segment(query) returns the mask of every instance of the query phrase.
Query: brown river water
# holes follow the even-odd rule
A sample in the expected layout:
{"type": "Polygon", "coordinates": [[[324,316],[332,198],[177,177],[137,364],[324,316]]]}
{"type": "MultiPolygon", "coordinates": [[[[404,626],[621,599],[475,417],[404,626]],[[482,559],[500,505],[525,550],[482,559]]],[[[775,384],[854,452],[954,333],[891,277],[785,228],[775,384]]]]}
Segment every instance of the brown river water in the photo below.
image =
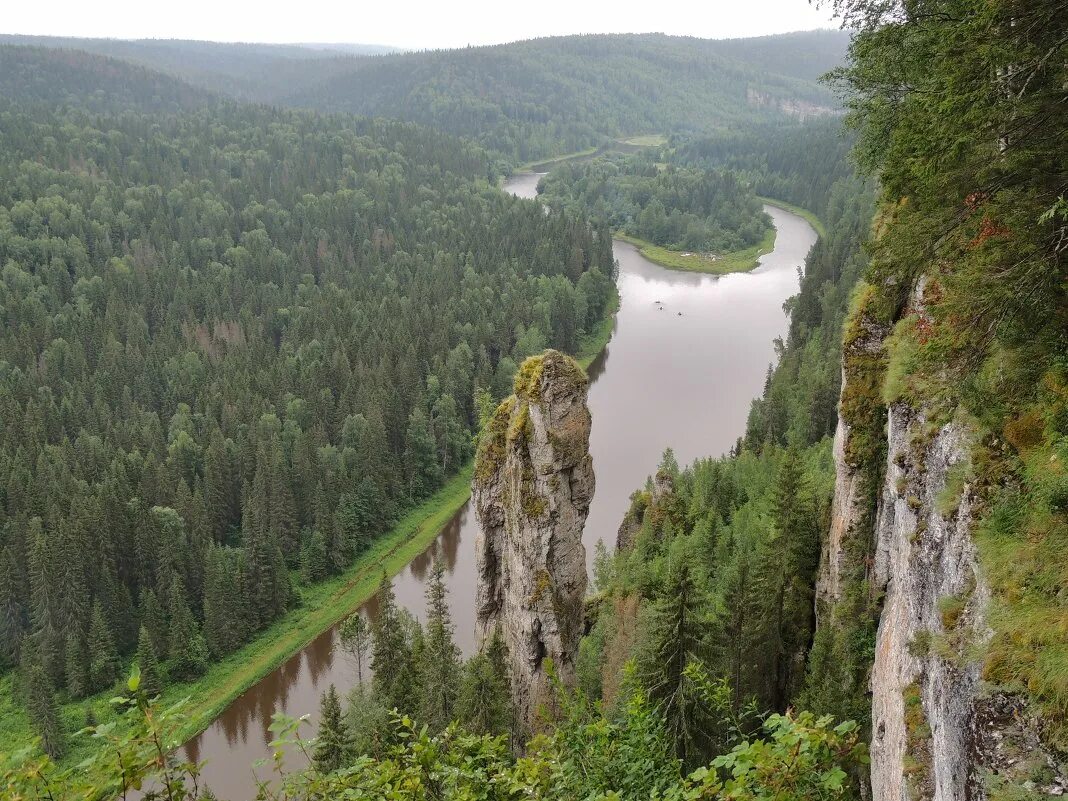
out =
{"type": "MultiPolygon", "coordinates": [[[[655,470],[665,446],[673,447],[680,464],[728,451],[744,429],[751,399],[761,392],[767,367],[774,359],[773,340],[787,330],[783,302],[798,290],[798,269],[817,236],[803,217],[768,206],[777,231],[775,246],[752,272],[721,277],[667,270],[646,260],[631,244],[615,241],[621,304],[610,343],[590,368],[589,402],[593,421],[591,444],[597,486],[584,534],[588,558],[599,538],[611,548],[631,493],[655,470]]],[[[255,797],[256,777],[268,779],[270,767],[253,765],[270,755],[270,717],[277,712],[310,717],[303,736],[314,736],[320,695],[333,683],[342,695],[356,684],[356,669],[335,647],[335,629],[329,629],[240,696],[203,732],[185,745],[186,758],[206,761],[201,779],[222,799],[238,801],[255,797]]],[[[474,648],[475,518],[466,505],[442,531],[434,543],[395,577],[393,584],[399,604],[422,618],[425,581],[434,557],[445,563],[457,643],[468,656],[474,648]]],[[[519,174],[505,183],[505,190],[522,197],[534,197],[538,174],[519,174]]],[[[373,618],[377,604],[373,597],[361,609],[373,618]]],[[[300,755],[289,755],[289,767],[300,766],[300,755]]]]}

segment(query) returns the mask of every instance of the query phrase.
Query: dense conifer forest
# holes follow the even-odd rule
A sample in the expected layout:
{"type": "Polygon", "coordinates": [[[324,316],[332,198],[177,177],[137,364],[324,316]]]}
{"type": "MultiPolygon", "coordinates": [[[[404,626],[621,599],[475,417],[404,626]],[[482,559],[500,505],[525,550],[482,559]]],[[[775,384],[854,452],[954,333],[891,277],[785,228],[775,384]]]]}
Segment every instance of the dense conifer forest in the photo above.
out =
{"type": "Polygon", "coordinates": [[[4,666],[21,665],[28,697],[80,698],[111,687],[134,650],[165,666],[172,681],[194,677],[300,601],[299,586],[343,570],[407,508],[425,498],[469,460],[479,392],[493,398],[508,389],[516,361],[549,345],[573,352],[613,298],[611,239],[578,215],[544,211],[496,191],[485,155],[475,146],[406,125],[219,104],[196,111],[158,114],[162,76],[139,86],[144,71],[98,57],[19,48],[0,51],[28,68],[4,73],[13,90],[0,106],[0,308],[3,312],[0,484],[4,489],[0,641],[4,666]],[[121,85],[133,102],[122,114],[104,115],[66,107],[74,92],[28,100],[39,81],[69,86],[61,75],[92,76],[121,85]]]}
{"type": "Polygon", "coordinates": [[[654,156],[613,154],[598,159],[563,164],[539,182],[539,194],[551,208],[578,209],[607,220],[612,229],[673,250],[723,253],[740,250],[760,243],[771,225],[752,189],[732,172],[716,170],[663,167],[654,156]]]}
{"type": "MultiPolygon", "coordinates": [[[[790,324],[731,454],[679,466],[670,449],[632,497],[614,548],[596,554],[574,687],[559,686],[544,728],[522,742],[511,717],[505,644],[496,636],[466,662],[457,647],[440,564],[430,572],[423,623],[401,608],[384,578],[373,623],[356,614],[341,623],[340,647],[361,672],[357,686],[324,692],[314,740],[295,718],[274,720],[278,766],[283,747],[303,749],[310,763],[260,790],[270,798],[888,800],[872,772],[896,772],[910,798],[939,798],[934,786],[949,721],[921,690],[922,670],[892,699],[900,706],[904,754],[887,761],[872,696],[886,583],[878,584],[878,516],[931,504],[943,537],[966,503],[975,563],[967,592],[930,598],[932,624],[902,644],[903,660],[942,668],[946,695],[969,675],[982,701],[1010,711],[969,717],[966,788],[974,799],[1033,801],[1064,793],[1068,659],[1064,580],[1068,453],[1066,20],[1057,0],[838,0],[833,5],[853,33],[844,67],[845,34],[814,34],[720,43],[661,36],[564,38],[355,60],[251,50],[188,84],[138,65],[69,50],[0,46],[0,646],[1,702],[19,704],[38,739],[0,765],[0,785],[15,798],[101,798],[151,780],[170,801],[207,798],[175,750],[183,712],[152,700],[166,684],[193,678],[300,602],[303,589],[349,568],[404,510],[425,498],[468,462],[495,401],[511,392],[517,364],[548,347],[574,352],[614,304],[613,228],[677,248],[734,248],[764,235],[761,195],[804,207],[822,226],[786,307],[790,324]],[[557,165],[544,182],[545,206],[499,192],[499,175],[518,164],[652,132],[670,135],[661,149],[557,165]],[[84,721],[98,747],[79,766],[62,761],[71,741],[62,706],[100,692],[115,696],[109,722],[84,721]],[[966,457],[931,484],[924,450],[950,429],[965,431],[966,457]],[[268,99],[252,67],[268,57],[300,64],[268,99]],[[907,452],[889,459],[892,414],[917,422],[907,452]],[[818,576],[832,558],[840,569],[838,597],[820,601],[818,576]],[[828,68],[848,110],[846,133],[829,90],[813,82],[828,68]],[[249,106],[211,92],[273,100],[317,111],[249,106]],[[845,481],[852,515],[829,547],[845,481]],[[886,476],[911,458],[920,465],[896,484],[886,476]],[[984,633],[972,639],[964,623],[982,613],[984,633]]],[[[925,522],[898,538],[908,554],[930,537],[925,522]]]]}

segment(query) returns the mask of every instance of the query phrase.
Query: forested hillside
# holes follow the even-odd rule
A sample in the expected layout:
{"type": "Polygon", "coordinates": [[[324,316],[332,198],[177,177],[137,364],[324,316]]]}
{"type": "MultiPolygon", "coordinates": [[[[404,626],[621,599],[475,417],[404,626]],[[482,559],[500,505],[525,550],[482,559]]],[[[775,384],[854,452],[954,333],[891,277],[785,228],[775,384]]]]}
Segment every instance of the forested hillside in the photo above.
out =
{"type": "Polygon", "coordinates": [[[353,70],[356,56],[389,52],[390,48],[352,45],[350,49],[338,50],[312,46],[252,44],[160,39],[130,40],[8,35],[0,34],[0,44],[22,45],[82,51],[124,60],[178,77],[193,84],[237,99],[258,102],[275,102],[283,94],[299,91],[334,75],[353,70]]]}
{"type": "Polygon", "coordinates": [[[701,130],[759,118],[820,115],[838,107],[830,92],[816,82],[821,73],[841,63],[848,36],[829,31],[750,39],[721,41],[659,35],[599,35],[546,38],[488,47],[356,57],[308,47],[152,40],[63,39],[56,37],[0,37],[0,42],[80,49],[129,60],[169,72],[205,88],[243,100],[405,119],[472,139],[514,164],[586,149],[616,138],[646,133],[701,130]]]}
{"type": "MultiPolygon", "coordinates": [[[[129,655],[162,664],[173,682],[192,678],[301,601],[298,587],[343,570],[408,507],[426,497],[467,461],[478,414],[476,396],[506,393],[517,361],[549,345],[574,352],[613,296],[610,238],[577,214],[551,213],[497,191],[484,153],[472,145],[403,123],[320,116],[219,103],[209,109],[163,114],[130,107],[116,115],[85,113],[46,93],[34,103],[31,84],[0,102],[0,304],[5,333],[0,343],[0,662],[21,668],[15,682],[49,753],[60,754],[66,741],[54,704],[111,689],[129,655]]],[[[127,87],[131,98],[147,97],[171,80],[156,76],[142,87],[143,70],[98,57],[77,56],[99,68],[79,72],[85,82],[98,75],[127,87]]],[[[20,48],[4,57],[63,75],[71,53],[20,48]]]]}
{"type": "Polygon", "coordinates": [[[733,62],[717,41],[648,34],[545,38],[499,46],[396,55],[364,61],[353,74],[337,76],[306,95],[290,97],[288,102],[320,108],[401,117],[475,139],[482,145],[521,162],[591,147],[613,137],[726,124],[765,115],[781,116],[780,103],[798,101],[816,110],[834,107],[833,96],[815,82],[775,72],[754,64],[733,62]]]}
{"type": "Polygon", "coordinates": [[[59,51],[33,47],[0,46],[0,95],[8,104],[22,102],[53,107],[69,106],[94,111],[114,113],[132,108],[147,112],[174,112],[213,105],[218,99],[209,92],[163,74],[115,59],[102,57],[75,50],[59,51]]]}

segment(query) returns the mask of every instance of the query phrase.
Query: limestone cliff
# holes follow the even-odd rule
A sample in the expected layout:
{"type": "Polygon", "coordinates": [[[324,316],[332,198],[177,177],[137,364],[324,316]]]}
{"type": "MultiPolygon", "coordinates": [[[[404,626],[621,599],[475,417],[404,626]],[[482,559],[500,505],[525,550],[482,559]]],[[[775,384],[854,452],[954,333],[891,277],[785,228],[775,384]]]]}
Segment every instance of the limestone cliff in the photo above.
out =
{"type": "MultiPolygon", "coordinates": [[[[883,364],[881,354],[888,331],[864,324],[862,310],[852,322],[853,337],[847,333],[841,415],[834,448],[837,475],[829,534],[824,544],[817,594],[821,628],[847,629],[859,607],[869,610],[878,626],[868,680],[871,715],[871,795],[874,801],[972,801],[1002,794],[1008,787],[1060,796],[1068,786],[1064,770],[1041,744],[1040,725],[1024,697],[988,686],[982,678],[983,655],[992,633],[986,618],[990,593],[984,580],[972,534],[976,500],[969,472],[970,432],[963,421],[934,422],[928,411],[896,400],[887,407],[869,396],[867,408],[879,411],[877,417],[864,423],[855,394],[858,384],[877,387],[865,370],[883,364]],[[854,441],[866,434],[880,438],[879,447],[854,441]],[[863,605],[856,603],[856,595],[866,595],[863,605]]],[[[923,309],[922,281],[907,303],[911,314],[923,309]]]]}
{"type": "Polygon", "coordinates": [[[595,485],[589,446],[591,419],[586,403],[588,379],[572,358],[552,350],[524,362],[515,380],[515,392],[497,408],[480,443],[473,482],[473,499],[478,520],[476,609],[478,635],[482,641],[499,629],[509,649],[512,695],[518,723],[526,733],[536,730],[539,708],[551,703],[552,695],[546,660],[551,658],[556,675],[566,686],[574,683],[576,658],[583,625],[583,601],[587,586],[586,557],[581,537],[595,485]]]}

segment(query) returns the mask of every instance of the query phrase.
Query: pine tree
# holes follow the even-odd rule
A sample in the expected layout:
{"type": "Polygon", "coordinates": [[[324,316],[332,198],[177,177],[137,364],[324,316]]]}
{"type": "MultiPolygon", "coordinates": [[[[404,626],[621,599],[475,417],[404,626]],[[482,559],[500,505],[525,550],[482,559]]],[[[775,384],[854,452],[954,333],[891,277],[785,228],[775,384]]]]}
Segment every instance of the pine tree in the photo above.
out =
{"type": "Polygon", "coordinates": [[[429,579],[426,592],[426,622],[420,658],[417,667],[421,688],[420,720],[434,731],[442,730],[455,716],[457,698],[459,694],[460,662],[460,652],[454,641],[453,630],[444,579],[444,566],[435,560],[429,579]]]}
{"type": "Polygon", "coordinates": [[[135,660],[139,667],[141,679],[140,689],[150,698],[162,693],[163,685],[160,668],[155,649],[150,635],[146,627],[142,625],[139,632],[138,645],[135,660]]]}
{"type": "Polygon", "coordinates": [[[96,692],[112,685],[118,677],[120,669],[119,657],[110,628],[104,614],[100,600],[94,602],[88,636],[90,690],[96,692]]]}
{"type": "Polygon", "coordinates": [[[346,722],[342,716],[340,704],[335,686],[331,684],[326,692],[321,697],[319,727],[313,754],[313,759],[317,770],[321,773],[331,773],[343,767],[353,756],[352,738],[346,722]]]}

